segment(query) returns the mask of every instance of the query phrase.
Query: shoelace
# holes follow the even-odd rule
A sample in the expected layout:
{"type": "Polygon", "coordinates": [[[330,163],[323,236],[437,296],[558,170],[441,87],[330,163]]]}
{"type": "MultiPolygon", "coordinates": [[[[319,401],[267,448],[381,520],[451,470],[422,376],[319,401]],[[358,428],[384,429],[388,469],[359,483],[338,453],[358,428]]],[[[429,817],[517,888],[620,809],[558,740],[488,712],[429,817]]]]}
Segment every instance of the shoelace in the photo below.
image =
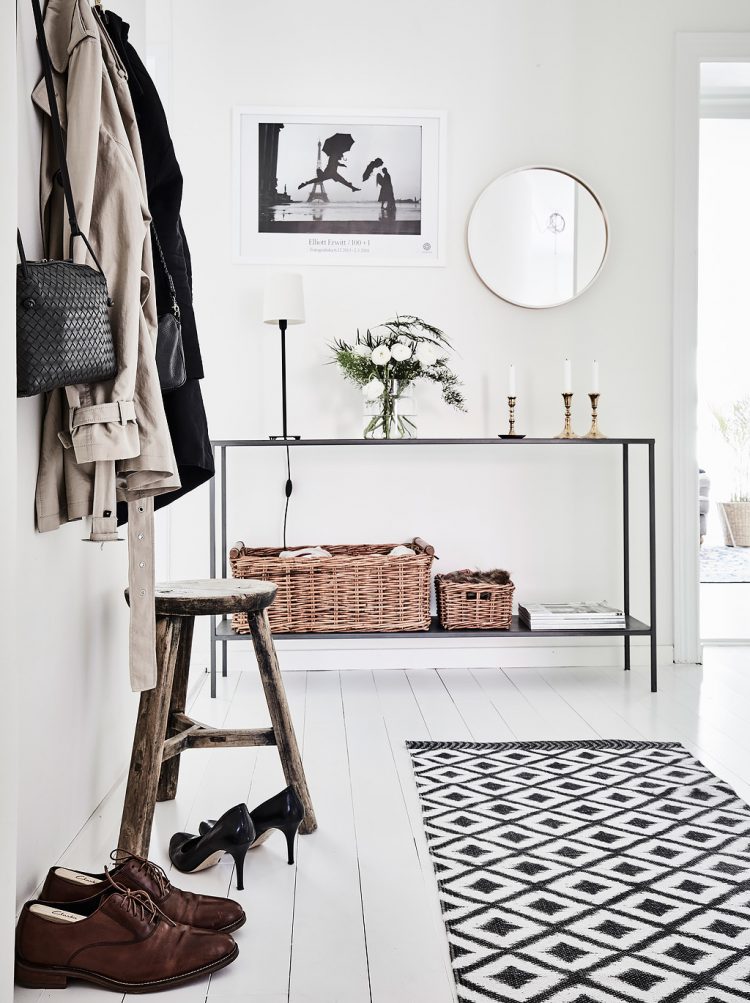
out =
{"type": "Polygon", "coordinates": [[[116,865],[120,866],[130,861],[134,861],[138,869],[142,871],[155,882],[159,890],[159,897],[164,898],[171,888],[171,884],[165,871],[160,866],[145,858],[123,849],[118,848],[111,852],[110,858],[116,865]]]}
{"type": "Polygon", "coordinates": [[[176,926],[175,922],[163,912],[146,891],[130,889],[114,880],[105,866],[105,875],[108,881],[116,891],[120,893],[124,901],[126,911],[145,922],[156,922],[161,919],[165,921],[171,926],[176,926]]]}

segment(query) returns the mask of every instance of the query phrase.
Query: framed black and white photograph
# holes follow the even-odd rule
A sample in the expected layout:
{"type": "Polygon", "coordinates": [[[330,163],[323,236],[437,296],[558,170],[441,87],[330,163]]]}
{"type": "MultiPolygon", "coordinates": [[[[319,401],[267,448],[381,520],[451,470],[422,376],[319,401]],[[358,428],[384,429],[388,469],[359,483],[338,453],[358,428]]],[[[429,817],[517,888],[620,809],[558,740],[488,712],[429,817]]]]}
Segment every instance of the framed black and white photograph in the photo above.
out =
{"type": "Polygon", "coordinates": [[[240,263],[439,265],[443,263],[443,229],[445,119],[443,112],[357,112],[254,108],[236,108],[234,126],[234,259],[240,263]]]}

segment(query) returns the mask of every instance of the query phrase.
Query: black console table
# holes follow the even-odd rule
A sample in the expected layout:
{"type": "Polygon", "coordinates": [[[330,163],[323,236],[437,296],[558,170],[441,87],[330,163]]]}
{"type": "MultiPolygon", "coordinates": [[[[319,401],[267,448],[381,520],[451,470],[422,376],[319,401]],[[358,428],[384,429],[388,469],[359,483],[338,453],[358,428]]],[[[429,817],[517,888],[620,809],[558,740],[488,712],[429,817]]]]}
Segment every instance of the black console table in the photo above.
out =
{"type": "MultiPolygon", "coordinates": [[[[630,670],[630,637],[647,636],[650,640],[650,670],[651,692],[657,691],[655,506],[654,438],[571,439],[543,438],[504,439],[496,438],[432,438],[384,439],[216,440],[212,442],[214,458],[218,460],[217,477],[210,481],[210,575],[215,578],[218,565],[224,578],[228,574],[227,506],[228,452],[236,448],[296,448],[335,447],[376,449],[387,448],[415,448],[441,446],[479,446],[514,449],[538,446],[549,446],[559,449],[578,449],[586,447],[619,447],[622,458],[622,512],[624,571],[623,580],[623,606],[625,621],[624,627],[599,629],[584,628],[571,630],[530,630],[514,617],[510,630],[472,630],[444,631],[435,617],[429,631],[373,633],[352,632],[340,633],[284,633],[276,636],[285,639],[404,638],[423,639],[442,637],[504,637],[511,636],[544,637],[623,636],[625,670],[630,670]],[[647,447],[648,457],[649,596],[650,612],[648,625],[630,616],[630,582],[629,451],[631,446],[647,447]],[[217,478],[218,482],[219,510],[217,514],[217,478]],[[217,563],[217,544],[220,558],[217,563]]],[[[230,620],[211,618],[211,695],[216,696],[217,645],[222,645],[222,674],[227,675],[227,641],[247,639],[245,635],[234,634],[230,620]]]]}

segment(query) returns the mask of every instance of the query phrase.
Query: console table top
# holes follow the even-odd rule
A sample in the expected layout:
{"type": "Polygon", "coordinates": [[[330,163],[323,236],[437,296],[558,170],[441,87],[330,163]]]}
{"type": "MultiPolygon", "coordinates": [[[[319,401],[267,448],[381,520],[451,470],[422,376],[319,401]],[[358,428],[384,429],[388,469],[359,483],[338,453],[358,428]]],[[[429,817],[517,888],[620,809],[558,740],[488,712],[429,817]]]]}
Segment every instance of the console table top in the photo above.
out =
{"type": "Polygon", "coordinates": [[[212,445],[219,448],[232,447],[278,447],[287,445],[296,447],[313,446],[364,446],[368,447],[389,446],[447,445],[451,446],[472,445],[516,446],[531,445],[577,446],[584,445],[654,445],[654,438],[617,438],[589,439],[583,437],[576,439],[542,438],[531,437],[507,439],[497,436],[490,438],[483,437],[469,438],[424,438],[370,439],[356,438],[352,439],[320,438],[286,439],[222,439],[212,440],[212,445]]]}

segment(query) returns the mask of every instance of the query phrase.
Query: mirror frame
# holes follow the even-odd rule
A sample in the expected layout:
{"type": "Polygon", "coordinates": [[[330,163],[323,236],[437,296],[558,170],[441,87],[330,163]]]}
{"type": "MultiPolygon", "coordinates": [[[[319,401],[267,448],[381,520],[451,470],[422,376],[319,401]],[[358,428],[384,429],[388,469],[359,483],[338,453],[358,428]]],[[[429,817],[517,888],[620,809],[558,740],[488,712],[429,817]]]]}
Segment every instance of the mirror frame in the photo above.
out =
{"type": "Polygon", "coordinates": [[[511,305],[530,310],[545,310],[563,306],[580,298],[591,286],[600,274],[609,254],[610,244],[610,229],[608,216],[603,204],[593,189],[576,175],[566,169],[544,164],[530,164],[503,172],[491,180],[482,190],[473,203],[466,226],[466,248],[469,260],[475,273],[483,284],[494,296],[511,305]],[[479,271],[472,256],[469,236],[472,218],[481,200],[491,187],[499,181],[515,174],[533,170],[546,170],[565,175],[582,186],[590,194],[601,213],[604,226],[605,246],[601,261],[596,271],[590,280],[575,296],[551,304],[537,305],[517,302],[502,295],[492,288],[479,271]]]}

